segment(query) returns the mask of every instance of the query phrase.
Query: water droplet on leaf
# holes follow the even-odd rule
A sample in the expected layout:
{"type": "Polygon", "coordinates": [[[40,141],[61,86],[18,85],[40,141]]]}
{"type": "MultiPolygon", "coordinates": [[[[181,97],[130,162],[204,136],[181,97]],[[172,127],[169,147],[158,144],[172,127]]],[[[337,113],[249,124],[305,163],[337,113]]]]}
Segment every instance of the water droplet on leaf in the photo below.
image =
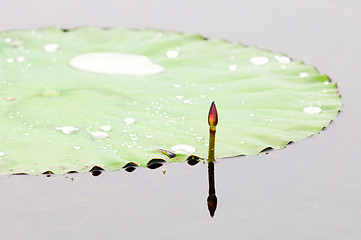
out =
{"type": "Polygon", "coordinates": [[[103,125],[105,126],[101,126],[100,129],[106,132],[109,131],[111,131],[112,127],[109,125],[103,125]]]}
{"type": "Polygon", "coordinates": [[[58,130],[65,134],[72,134],[76,133],[79,129],[80,128],[76,128],[72,126],[64,126],[62,127],[56,127],[56,130],[58,130]]]}
{"type": "Polygon", "coordinates": [[[135,119],[130,117],[126,118],[125,117],[124,122],[127,124],[133,124],[135,121],[135,119]]]}
{"type": "Polygon", "coordinates": [[[97,139],[107,139],[109,137],[108,133],[100,131],[95,131],[97,132],[90,132],[90,133],[92,136],[93,137],[97,139]]]}
{"type": "Polygon", "coordinates": [[[175,145],[171,147],[171,150],[177,154],[191,154],[197,151],[196,150],[194,147],[187,145],[175,145]]]}
{"type": "Polygon", "coordinates": [[[57,52],[59,48],[59,45],[54,43],[52,43],[44,45],[43,49],[45,52],[52,53],[57,52]]]}
{"type": "Polygon", "coordinates": [[[276,57],[275,55],[275,58],[279,63],[286,64],[290,63],[290,58],[286,56],[281,56],[277,55],[276,57]]]}
{"type": "Polygon", "coordinates": [[[266,57],[252,57],[250,60],[251,63],[255,65],[260,65],[267,64],[269,61],[270,60],[266,57]]]}
{"type": "Polygon", "coordinates": [[[25,57],[21,56],[20,56],[16,58],[17,62],[24,62],[25,61],[25,57]]]}
{"type": "Polygon", "coordinates": [[[303,77],[302,78],[310,76],[309,75],[309,74],[305,72],[301,72],[299,75],[299,77],[303,77]]]}
{"type": "Polygon", "coordinates": [[[232,64],[228,66],[229,71],[236,71],[237,69],[237,65],[233,64],[232,64]]]}
{"type": "Polygon", "coordinates": [[[179,56],[179,52],[176,50],[170,50],[166,52],[166,56],[169,58],[177,58],[179,56]]]}
{"type": "Polygon", "coordinates": [[[323,110],[319,107],[315,106],[308,106],[310,107],[305,107],[303,110],[303,112],[310,114],[318,114],[323,110]]]}

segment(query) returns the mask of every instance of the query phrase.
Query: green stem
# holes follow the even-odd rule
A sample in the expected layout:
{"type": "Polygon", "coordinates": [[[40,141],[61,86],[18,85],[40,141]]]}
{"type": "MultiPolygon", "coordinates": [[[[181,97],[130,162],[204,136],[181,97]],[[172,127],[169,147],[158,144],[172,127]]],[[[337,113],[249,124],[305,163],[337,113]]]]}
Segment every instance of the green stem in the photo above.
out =
{"type": "Polygon", "coordinates": [[[209,146],[208,157],[208,162],[214,162],[215,160],[215,135],[216,131],[214,127],[214,129],[210,128],[209,146]]]}

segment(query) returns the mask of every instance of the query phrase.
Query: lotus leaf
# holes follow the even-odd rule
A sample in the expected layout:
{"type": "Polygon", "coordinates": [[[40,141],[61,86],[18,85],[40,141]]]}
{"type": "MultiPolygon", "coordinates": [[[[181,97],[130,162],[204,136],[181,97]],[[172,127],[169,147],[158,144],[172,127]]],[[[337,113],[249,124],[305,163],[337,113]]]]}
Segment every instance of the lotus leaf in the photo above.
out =
{"type": "Polygon", "coordinates": [[[118,170],[130,162],[145,167],[150,159],[162,159],[172,162],[183,162],[190,156],[207,157],[209,131],[207,121],[208,110],[211,102],[216,101],[219,117],[216,139],[216,158],[240,155],[256,155],[265,148],[283,149],[290,141],[296,142],[320,131],[335,118],[342,106],[335,84],[325,75],[321,74],[313,67],[291,59],[286,55],[216,39],[206,39],[196,34],[185,34],[147,29],[133,30],[122,28],[102,29],[94,27],[81,27],[66,31],[55,28],[7,31],[0,34],[0,174],[26,173],[36,175],[48,171],[59,174],[75,171],[79,172],[88,171],[95,165],[108,170],[118,170]],[[84,60],[90,69],[79,67],[77,61],[88,54],[92,55],[93,59],[84,60]],[[123,61],[125,65],[121,65],[123,56],[130,57],[123,61]],[[99,59],[96,54],[103,54],[99,59]],[[155,71],[149,72],[148,67],[155,71]]]}

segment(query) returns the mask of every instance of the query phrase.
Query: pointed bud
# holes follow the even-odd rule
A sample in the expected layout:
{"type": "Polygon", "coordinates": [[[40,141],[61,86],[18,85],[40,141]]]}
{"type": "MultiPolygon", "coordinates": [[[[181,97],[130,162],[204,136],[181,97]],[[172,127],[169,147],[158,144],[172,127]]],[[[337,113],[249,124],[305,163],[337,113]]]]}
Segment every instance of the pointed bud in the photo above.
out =
{"type": "Polygon", "coordinates": [[[218,116],[216,106],[214,101],[213,101],[210,108],[208,118],[208,123],[211,128],[211,129],[215,129],[217,125],[218,121],[218,116]]]}

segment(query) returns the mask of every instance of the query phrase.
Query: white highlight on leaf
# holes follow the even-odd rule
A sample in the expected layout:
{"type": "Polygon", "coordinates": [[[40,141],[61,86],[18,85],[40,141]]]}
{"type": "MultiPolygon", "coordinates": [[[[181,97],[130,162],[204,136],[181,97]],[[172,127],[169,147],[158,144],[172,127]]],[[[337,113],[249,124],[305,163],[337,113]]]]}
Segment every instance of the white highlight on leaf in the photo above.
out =
{"type": "Polygon", "coordinates": [[[74,68],[79,70],[103,74],[114,74],[134,76],[147,76],[159,74],[165,71],[163,67],[152,62],[148,57],[140,55],[125,54],[121,53],[105,52],[96,52],[94,53],[88,53],[76,56],[70,60],[69,64],[74,68]]]}

